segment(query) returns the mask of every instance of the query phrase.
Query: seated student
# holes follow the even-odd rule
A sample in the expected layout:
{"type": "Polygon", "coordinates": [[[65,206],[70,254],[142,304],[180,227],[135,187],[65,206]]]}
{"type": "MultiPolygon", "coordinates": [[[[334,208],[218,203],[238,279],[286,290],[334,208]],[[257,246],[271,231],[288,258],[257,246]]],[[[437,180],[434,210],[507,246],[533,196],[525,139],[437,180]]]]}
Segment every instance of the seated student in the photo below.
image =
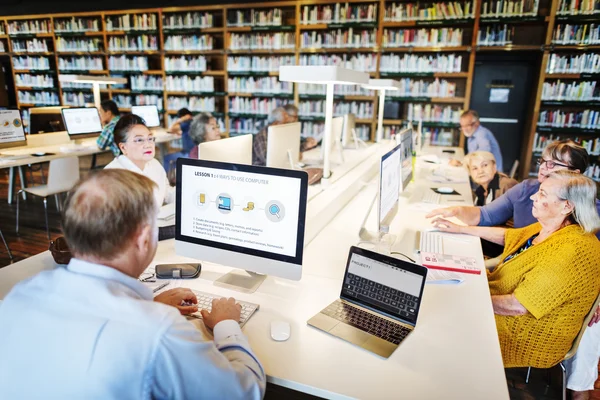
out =
{"type": "Polygon", "coordinates": [[[199,157],[198,150],[198,145],[202,143],[221,139],[221,133],[217,119],[209,113],[200,113],[192,119],[189,131],[189,135],[194,145],[190,151],[189,158],[196,159],[199,157]]]}
{"type": "Polygon", "coordinates": [[[484,206],[499,197],[512,187],[518,184],[518,182],[504,174],[497,171],[495,158],[492,153],[485,151],[477,151],[468,154],[465,158],[463,163],[467,168],[473,182],[478,185],[474,192],[476,200],[476,206],[484,206]]]}
{"type": "MultiPolygon", "coordinates": [[[[488,277],[496,323],[505,367],[525,367],[548,368],[562,361],[582,327],[583,321],[593,305],[600,288],[600,243],[594,235],[600,228],[600,218],[595,207],[596,183],[577,172],[562,170],[547,174],[536,193],[531,196],[533,217],[538,222],[519,229],[510,229],[495,227],[460,226],[441,218],[432,221],[440,231],[475,235],[505,246],[500,263],[488,277]]],[[[597,354],[600,342],[597,335],[586,345],[584,337],[577,353],[590,351],[597,354]]],[[[594,366],[597,372],[598,361],[597,357],[594,366]]]]}
{"type": "Polygon", "coordinates": [[[268,127],[276,125],[285,124],[290,122],[289,117],[284,107],[276,107],[270,114],[266,126],[258,133],[253,138],[253,146],[252,161],[253,165],[262,166],[266,166],[268,134],[268,127]]]}
{"type": "Polygon", "coordinates": [[[132,114],[125,114],[115,126],[114,137],[114,141],[118,145],[121,154],[105,167],[107,169],[126,169],[143,175],[149,178],[156,183],[157,187],[155,191],[155,196],[157,204],[161,207],[165,203],[170,203],[174,201],[174,188],[169,185],[165,169],[155,157],[155,138],[152,133],[146,126],[144,120],[139,116],[132,114]]]}
{"type": "Polygon", "coordinates": [[[0,399],[193,399],[261,399],[265,391],[265,373],[238,325],[241,308],[233,298],[214,300],[211,312],[202,310],[204,324],[214,332],[214,340],[205,340],[195,326],[181,315],[198,311],[196,295],[188,289],[179,288],[166,291],[153,298],[153,292],[137,279],[153,260],[157,247],[155,223],[158,207],[152,200],[155,184],[144,176],[124,170],[100,170],[81,181],[69,192],[64,209],[62,227],[73,257],[68,266],[45,271],[16,285],[5,298],[0,309],[0,399]]]}
{"type": "MultiPolygon", "coordinates": [[[[298,122],[299,118],[298,117],[298,108],[293,104],[289,103],[284,106],[284,108],[288,115],[288,122],[286,123],[298,122]]],[[[301,137],[300,151],[303,152],[311,149],[317,146],[318,144],[317,140],[312,137],[301,137]]]]}
{"type": "Polygon", "coordinates": [[[192,140],[189,135],[189,131],[191,123],[193,116],[192,112],[186,108],[181,108],[177,113],[177,118],[171,125],[168,129],[168,132],[176,134],[181,135],[182,147],[181,156],[187,156],[191,150],[194,146],[194,142],[192,140]]]}
{"type": "Polygon", "coordinates": [[[100,118],[103,125],[103,129],[96,142],[98,147],[103,150],[110,149],[116,158],[120,153],[118,146],[115,143],[113,134],[114,128],[120,117],[117,104],[111,100],[106,100],[101,103],[99,109],[100,118]]]}

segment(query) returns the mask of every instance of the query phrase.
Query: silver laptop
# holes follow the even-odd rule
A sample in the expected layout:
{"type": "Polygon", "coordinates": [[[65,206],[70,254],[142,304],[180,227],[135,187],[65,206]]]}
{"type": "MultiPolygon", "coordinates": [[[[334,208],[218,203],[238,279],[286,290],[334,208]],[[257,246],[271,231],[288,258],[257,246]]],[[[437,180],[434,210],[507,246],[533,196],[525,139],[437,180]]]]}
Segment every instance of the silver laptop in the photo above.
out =
{"type": "Polygon", "coordinates": [[[428,268],[352,246],[348,259],[340,298],[309,320],[308,324],[388,359],[408,334],[414,330],[416,324],[428,268]]]}

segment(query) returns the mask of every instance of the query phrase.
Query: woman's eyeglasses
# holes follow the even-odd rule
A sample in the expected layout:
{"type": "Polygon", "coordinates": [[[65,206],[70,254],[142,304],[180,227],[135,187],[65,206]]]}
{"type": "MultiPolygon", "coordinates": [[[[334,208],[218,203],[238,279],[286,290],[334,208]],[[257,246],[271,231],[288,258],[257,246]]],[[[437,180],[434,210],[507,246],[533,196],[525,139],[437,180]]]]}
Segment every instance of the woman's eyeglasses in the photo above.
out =
{"type": "Polygon", "coordinates": [[[537,165],[540,166],[545,163],[547,169],[552,169],[558,166],[564,167],[570,169],[574,169],[571,166],[564,164],[551,160],[544,160],[543,158],[539,158],[537,161],[537,165]]]}
{"type": "Polygon", "coordinates": [[[146,138],[138,137],[134,138],[132,141],[133,143],[137,145],[141,145],[147,142],[148,143],[155,143],[156,139],[156,137],[151,136],[146,138]]]}

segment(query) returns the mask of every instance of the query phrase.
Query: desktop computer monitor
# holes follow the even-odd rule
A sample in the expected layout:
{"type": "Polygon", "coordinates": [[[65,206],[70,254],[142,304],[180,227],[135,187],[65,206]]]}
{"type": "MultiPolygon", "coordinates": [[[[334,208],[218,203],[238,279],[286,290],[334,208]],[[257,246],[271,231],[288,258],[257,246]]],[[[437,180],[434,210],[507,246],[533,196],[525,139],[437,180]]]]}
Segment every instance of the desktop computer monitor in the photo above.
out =
{"type": "MultiPolygon", "coordinates": [[[[266,274],[293,280],[301,279],[307,197],[307,174],[302,171],[269,168],[236,164],[179,158],[177,162],[175,250],[177,254],[248,271],[251,275],[266,274]]],[[[230,285],[239,290],[252,293],[264,278],[252,277],[233,272],[216,281],[215,285],[230,285]]]]}
{"type": "Polygon", "coordinates": [[[342,145],[345,147],[349,145],[354,142],[354,135],[353,131],[356,126],[356,119],[354,114],[347,114],[343,116],[342,141],[342,145]]]}
{"type": "Polygon", "coordinates": [[[413,177],[412,165],[413,143],[413,131],[412,126],[403,130],[399,134],[400,138],[401,154],[400,167],[401,171],[400,176],[400,191],[405,190],[408,185],[413,177]]]}
{"type": "MultiPolygon", "coordinates": [[[[342,149],[343,150],[341,142],[342,138],[342,132],[344,120],[344,117],[332,117],[332,123],[331,140],[329,152],[335,151],[333,150],[337,148],[340,153],[340,158],[344,158],[343,157],[342,149]]],[[[321,150],[321,157],[324,158],[325,147],[322,141],[321,150]]]]}
{"type": "Polygon", "coordinates": [[[213,141],[201,143],[199,146],[199,159],[202,160],[224,162],[251,165],[252,163],[252,153],[253,135],[249,134],[213,141]]]}
{"type": "Polygon", "coordinates": [[[35,107],[30,109],[29,133],[31,134],[66,131],[66,130],[62,116],[61,110],[69,107],[57,106],[51,107],[35,107]]]}
{"type": "Polygon", "coordinates": [[[390,223],[397,213],[401,181],[402,144],[396,146],[390,151],[382,156],[380,163],[380,174],[378,199],[378,232],[387,232],[390,223]]]}
{"type": "Polygon", "coordinates": [[[158,111],[156,105],[146,105],[142,106],[132,106],[131,112],[136,115],[144,119],[145,123],[148,128],[154,128],[160,126],[160,119],[158,111]]]}
{"type": "Polygon", "coordinates": [[[299,162],[300,158],[300,146],[301,124],[300,122],[286,124],[269,126],[268,131],[267,154],[266,167],[295,169],[299,162]]]}
{"type": "Polygon", "coordinates": [[[21,116],[19,110],[0,110],[0,149],[4,149],[13,147],[22,146],[27,144],[21,116]]]}
{"type": "Polygon", "coordinates": [[[70,139],[75,140],[98,136],[102,130],[102,126],[100,116],[98,110],[94,107],[86,107],[82,108],[70,108],[61,110],[65,126],[70,139]]]}

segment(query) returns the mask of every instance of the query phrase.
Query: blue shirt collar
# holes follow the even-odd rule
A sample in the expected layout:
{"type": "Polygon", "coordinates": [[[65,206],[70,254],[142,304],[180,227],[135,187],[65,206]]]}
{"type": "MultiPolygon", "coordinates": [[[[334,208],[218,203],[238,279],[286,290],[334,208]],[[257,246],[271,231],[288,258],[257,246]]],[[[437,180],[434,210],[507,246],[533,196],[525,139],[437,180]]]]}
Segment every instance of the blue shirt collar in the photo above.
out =
{"type": "Polygon", "coordinates": [[[153,292],[141,282],[111,267],[92,263],[81,260],[80,259],[72,258],[66,268],[73,273],[86,275],[117,282],[129,288],[137,294],[141,298],[147,300],[153,300],[153,292]]]}

